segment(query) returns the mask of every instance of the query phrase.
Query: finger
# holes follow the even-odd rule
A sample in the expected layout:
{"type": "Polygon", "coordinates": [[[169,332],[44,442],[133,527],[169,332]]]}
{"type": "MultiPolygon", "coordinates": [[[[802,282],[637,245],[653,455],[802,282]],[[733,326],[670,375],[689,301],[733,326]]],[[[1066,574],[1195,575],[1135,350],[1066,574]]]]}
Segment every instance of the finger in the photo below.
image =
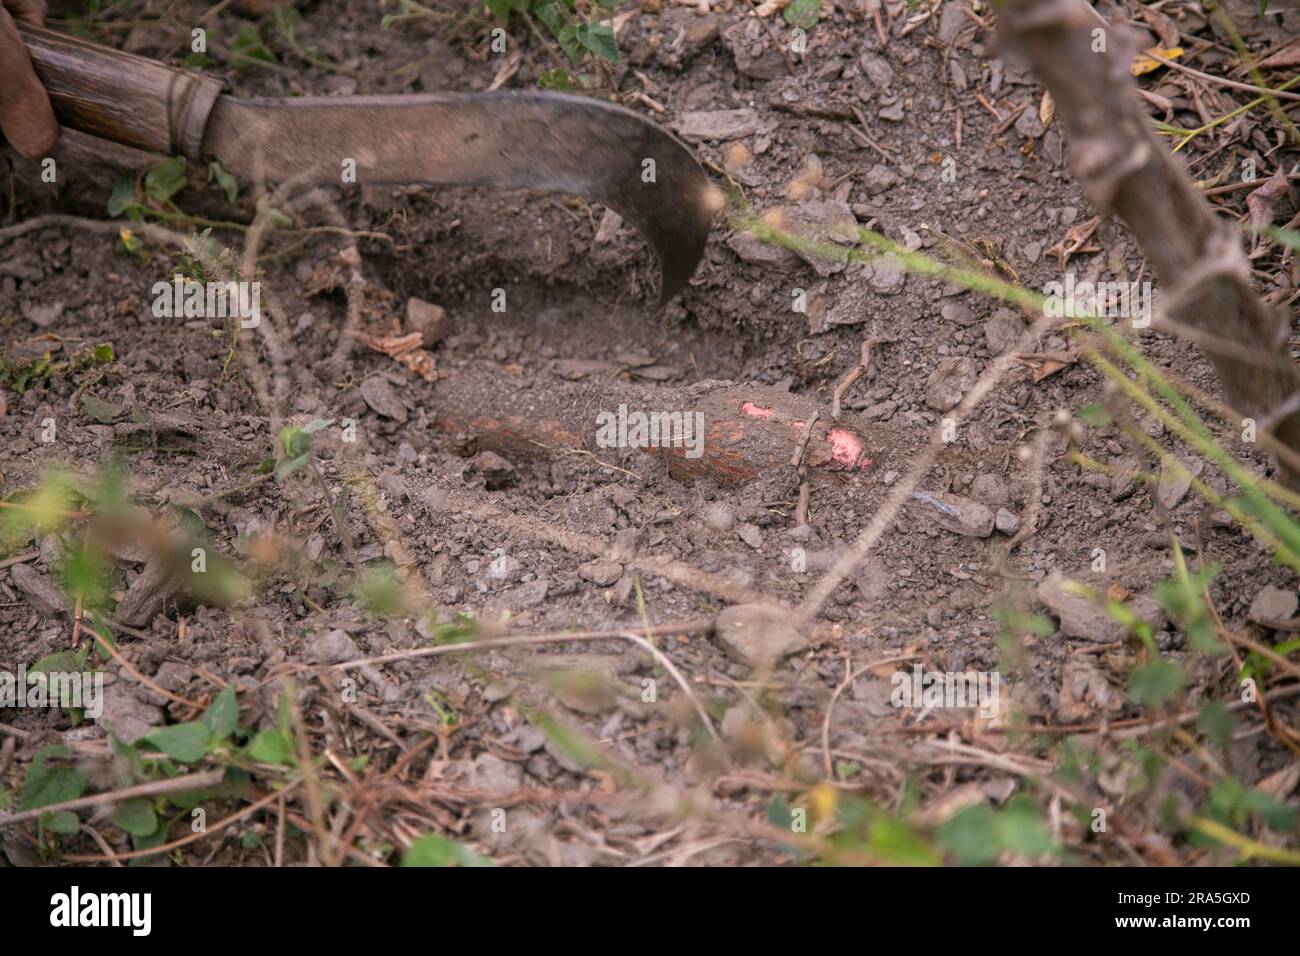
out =
{"type": "Polygon", "coordinates": [[[46,10],[46,0],[0,0],[0,4],[12,14],[15,19],[37,26],[44,26],[46,10]]]}
{"type": "Polygon", "coordinates": [[[19,153],[27,158],[38,158],[49,153],[58,139],[59,127],[47,94],[37,78],[13,20],[8,12],[0,8],[0,130],[19,153]]]}

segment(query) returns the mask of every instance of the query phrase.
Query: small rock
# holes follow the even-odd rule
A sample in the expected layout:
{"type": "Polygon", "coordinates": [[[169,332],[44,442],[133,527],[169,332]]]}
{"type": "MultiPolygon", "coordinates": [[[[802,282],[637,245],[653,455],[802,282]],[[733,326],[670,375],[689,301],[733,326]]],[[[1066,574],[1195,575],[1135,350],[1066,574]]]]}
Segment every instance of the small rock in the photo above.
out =
{"type": "Polygon", "coordinates": [[[358,648],[350,636],[343,629],[334,629],[314,637],[304,648],[304,656],[310,663],[335,664],[357,659],[361,656],[358,648]]]}
{"type": "MultiPolygon", "coordinates": [[[[848,203],[838,200],[807,199],[801,202],[780,207],[780,217],[786,228],[803,237],[819,243],[838,243],[852,245],[858,241],[858,223],[848,203]]],[[[825,255],[799,254],[823,278],[842,271],[847,264],[848,252],[846,248],[843,258],[832,259],[825,255]]]]}
{"type": "Polygon", "coordinates": [[[887,421],[893,416],[897,409],[897,402],[891,400],[887,400],[872,405],[863,410],[862,414],[865,419],[876,421],[887,421]]]}
{"type": "Polygon", "coordinates": [[[995,514],[986,506],[975,501],[950,494],[940,495],[919,491],[913,493],[912,499],[942,527],[959,535],[982,538],[991,535],[995,524],[995,514]]]}
{"type": "Polygon", "coordinates": [[[800,261],[798,256],[792,250],[765,242],[748,233],[736,233],[726,241],[727,246],[744,262],[771,268],[786,270],[796,267],[800,261]]]}
{"type": "Polygon", "coordinates": [[[507,592],[503,596],[507,606],[512,612],[518,612],[526,608],[538,606],[545,601],[549,588],[549,581],[545,578],[538,578],[520,585],[507,592]]]}
{"type": "Polygon", "coordinates": [[[624,565],[635,557],[637,546],[637,532],[635,528],[630,527],[618,530],[608,552],[609,559],[624,565]]]}
{"type": "Polygon", "coordinates": [[[1014,311],[1007,309],[999,309],[982,325],[987,347],[991,354],[1000,355],[1015,345],[1025,328],[1025,324],[1014,311]]]}
{"type": "Polygon", "coordinates": [[[901,259],[893,253],[887,253],[864,265],[864,274],[870,287],[873,291],[883,295],[892,295],[901,291],[906,282],[907,273],[901,259]]]}
{"type": "Polygon", "coordinates": [[[138,699],[128,684],[118,681],[104,687],[102,711],[96,721],[125,744],[134,744],[152,728],[162,723],[162,714],[159,708],[138,699]]]}
{"type": "Polygon", "coordinates": [[[684,113],[677,123],[677,131],[682,138],[690,142],[699,142],[707,140],[726,141],[759,134],[764,128],[756,109],[748,108],[728,110],[696,111],[684,113]]]}
{"type": "Polygon", "coordinates": [[[164,689],[176,693],[188,686],[195,676],[195,671],[190,667],[180,662],[168,661],[162,664],[154,675],[154,682],[164,689]]]}
{"type": "MultiPolygon", "coordinates": [[[[1126,628],[1107,614],[1103,606],[1088,598],[1067,592],[1064,587],[1065,577],[1058,571],[1053,571],[1037,588],[1037,597],[1060,622],[1060,631],[1064,636],[1102,643],[1120,642],[1127,636],[1126,628]]],[[[1156,632],[1163,628],[1165,618],[1163,612],[1155,601],[1144,595],[1137,595],[1127,602],[1128,609],[1151,625],[1156,632]]]]}
{"type": "Polygon", "coordinates": [[[905,112],[903,104],[901,100],[896,100],[895,102],[881,108],[878,112],[878,116],[882,119],[891,122],[902,122],[905,117],[905,112]]]}
{"type": "Polygon", "coordinates": [[[995,526],[998,531],[1008,535],[1014,534],[1020,528],[1020,519],[1016,515],[1005,508],[999,508],[995,514],[995,526]]]}
{"type": "Polygon", "coordinates": [[[993,474],[981,474],[975,478],[970,487],[969,494],[975,500],[995,508],[1006,504],[1009,500],[1007,484],[1001,477],[993,474]]]}
{"type": "Polygon", "coordinates": [[[521,562],[509,554],[502,554],[495,557],[488,564],[486,573],[489,579],[498,585],[510,584],[519,579],[523,571],[523,566],[521,562]]]}
{"type": "Polygon", "coordinates": [[[452,327],[446,310],[440,306],[412,296],[407,302],[405,328],[408,334],[418,332],[421,336],[421,346],[426,349],[431,348],[450,334],[452,327]]]}
{"type": "Polygon", "coordinates": [[[970,326],[974,321],[974,315],[969,306],[961,302],[951,302],[944,305],[940,310],[942,319],[946,322],[963,327],[970,326]]]}
{"type": "Polygon", "coordinates": [[[877,90],[887,90],[892,84],[894,76],[892,68],[884,58],[869,52],[865,52],[859,58],[859,67],[862,73],[877,90]]]}
{"type": "Polygon", "coordinates": [[[767,35],[765,25],[754,17],[745,17],[724,31],[723,38],[726,45],[732,52],[738,72],[755,79],[764,80],[774,79],[786,74],[786,64],[781,52],[773,47],[767,35]]]}
{"type": "Polygon", "coordinates": [[[1179,459],[1178,463],[1168,457],[1162,462],[1157,487],[1156,495],[1161,504],[1168,510],[1174,509],[1190,489],[1193,478],[1199,476],[1205,467],[1205,461],[1197,456],[1186,459],[1179,459]]]}
{"type": "Polygon", "coordinates": [[[54,325],[62,316],[65,307],[61,300],[46,304],[30,304],[24,311],[25,317],[37,327],[44,328],[54,325]]]}
{"type": "Polygon", "coordinates": [[[607,587],[616,583],[622,575],[623,571],[622,565],[614,561],[598,559],[581,565],[578,569],[579,575],[586,580],[603,587],[607,587]]]}
{"type": "Polygon", "coordinates": [[[48,578],[27,564],[17,564],[10,569],[10,576],[15,586],[24,596],[33,609],[46,618],[55,618],[69,609],[70,604],[65,594],[48,578]]]}
{"type": "Polygon", "coordinates": [[[755,525],[750,523],[743,523],[737,529],[737,536],[745,543],[756,550],[761,549],[763,542],[763,538],[761,530],[755,525]]]}
{"type": "Polygon", "coordinates": [[[522,788],[523,778],[523,771],[520,766],[485,752],[471,762],[462,781],[467,789],[498,795],[512,793],[522,788]]]}
{"type": "Polygon", "coordinates": [[[957,405],[966,393],[975,383],[978,377],[974,363],[967,357],[950,357],[941,361],[927,381],[925,398],[927,406],[937,411],[945,411],[957,405]]]}
{"type": "Polygon", "coordinates": [[[723,738],[729,740],[734,740],[744,733],[751,723],[747,706],[733,706],[728,709],[723,716],[718,728],[723,738]]]}
{"type": "Polygon", "coordinates": [[[775,661],[808,648],[808,641],[789,621],[790,611],[756,603],[727,607],[718,617],[715,623],[715,634],[727,652],[742,662],[753,665],[766,661],[775,661]]]}
{"type": "Polygon", "coordinates": [[[498,490],[513,484],[516,479],[516,470],[510,462],[498,454],[489,450],[481,452],[469,461],[466,467],[466,472],[481,474],[488,490],[498,490]]]}
{"type": "Polygon", "coordinates": [[[367,405],[379,415],[404,423],[408,417],[408,410],[387,378],[380,375],[372,375],[364,379],[360,387],[361,396],[367,405]]]}
{"type": "Polygon", "coordinates": [[[730,530],[734,525],[734,513],[729,506],[721,502],[714,502],[707,506],[702,515],[702,520],[706,527],[713,531],[721,533],[730,530]]]}
{"type": "Polygon", "coordinates": [[[1300,603],[1294,590],[1286,590],[1267,585],[1258,592],[1251,604],[1247,615],[1251,621],[1266,626],[1273,626],[1280,622],[1288,621],[1295,616],[1300,603]]]}
{"type": "Polygon", "coordinates": [[[939,42],[945,46],[952,43],[963,29],[973,23],[966,15],[964,9],[966,5],[964,0],[948,0],[940,16],[937,35],[939,42]]]}
{"type": "Polygon", "coordinates": [[[883,164],[874,164],[865,176],[863,183],[869,195],[875,196],[888,190],[899,183],[899,176],[883,164]]]}
{"type": "Polygon", "coordinates": [[[157,555],[149,561],[132,583],[117,607],[114,616],[121,623],[132,628],[147,628],[163,608],[166,599],[172,592],[169,575],[161,557],[157,555]]]}

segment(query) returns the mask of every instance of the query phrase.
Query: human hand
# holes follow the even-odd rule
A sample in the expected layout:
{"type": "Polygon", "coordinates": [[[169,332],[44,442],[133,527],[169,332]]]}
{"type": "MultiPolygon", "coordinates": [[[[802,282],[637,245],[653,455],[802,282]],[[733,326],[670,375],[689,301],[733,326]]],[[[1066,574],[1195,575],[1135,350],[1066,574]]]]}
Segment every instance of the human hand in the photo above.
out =
{"type": "Polygon", "coordinates": [[[14,23],[14,18],[39,26],[44,24],[45,0],[0,0],[0,130],[21,156],[34,159],[49,154],[57,141],[60,130],[47,94],[35,73],[23,42],[14,23]]]}

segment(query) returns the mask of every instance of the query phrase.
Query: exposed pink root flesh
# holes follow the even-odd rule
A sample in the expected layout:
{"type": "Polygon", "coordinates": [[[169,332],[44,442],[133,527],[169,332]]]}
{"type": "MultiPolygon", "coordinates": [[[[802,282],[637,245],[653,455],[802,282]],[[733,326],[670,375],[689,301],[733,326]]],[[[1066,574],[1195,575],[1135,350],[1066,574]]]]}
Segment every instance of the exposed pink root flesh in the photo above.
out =
{"type": "MultiPolygon", "coordinates": [[[[871,459],[864,457],[864,447],[860,438],[850,431],[842,428],[833,428],[828,433],[827,439],[832,447],[832,459],[850,468],[867,469],[872,463],[871,459]]],[[[743,414],[762,419],[772,419],[773,409],[764,408],[752,402],[743,402],[738,410],[743,414]]],[[[805,422],[795,421],[788,424],[793,430],[800,431],[804,428],[805,422]]]]}

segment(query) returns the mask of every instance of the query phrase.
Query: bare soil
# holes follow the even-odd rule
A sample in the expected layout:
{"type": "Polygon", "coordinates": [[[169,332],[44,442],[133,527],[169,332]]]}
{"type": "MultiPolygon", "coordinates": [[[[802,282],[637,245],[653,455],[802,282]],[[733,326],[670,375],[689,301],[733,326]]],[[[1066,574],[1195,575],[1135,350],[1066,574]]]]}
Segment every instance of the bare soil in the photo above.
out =
{"type": "MultiPolygon", "coordinates": [[[[401,332],[409,296],[445,307],[453,332],[432,349],[433,381],[359,342],[339,348],[348,313],[343,235],[289,229],[270,238],[258,259],[275,340],[244,331],[239,350],[211,320],[155,318],[149,292],[177,250],[142,236],[148,262],[128,256],[115,233],[65,219],[0,240],[0,338],[9,356],[48,347],[57,361],[108,341],[116,358],[105,371],[55,374],[32,389],[0,392],[0,496],[31,488],[55,465],[87,477],[120,458],[133,500],[156,516],[195,500],[208,542],[250,576],[252,594],[222,608],[173,591],[148,619],[115,631],[123,658],[178,697],[202,703],[228,684],[240,691],[242,725],[273,727],[283,681],[290,679],[305,723],[360,855],[385,863],[418,832],[437,830],[504,864],[774,864],[793,859],[767,829],[774,798],[807,808],[824,782],[894,813],[914,808],[939,823],[964,805],[1030,794],[1075,863],[1215,860],[1157,822],[1164,797],[1199,805],[1206,791],[1174,774],[1136,792],[1104,775],[1080,783],[1078,805],[1119,806],[1138,847],[1048,812],[1062,735],[1025,741],[979,721],[972,709],[920,712],[890,706],[890,674],[903,669],[999,671],[1018,715],[1034,723],[1080,726],[1151,715],[1123,698],[1138,653],[1128,642],[1052,633],[1000,645],[999,606],[1042,611],[1035,588],[1055,570],[1136,602],[1172,573],[1171,531],[1193,562],[1219,565],[1209,594],[1227,626],[1248,629],[1247,608],[1266,584],[1294,592],[1295,578],[1193,492],[1173,502],[1166,527],[1147,487],[1080,469],[1057,433],[1034,445],[1060,408],[1074,413],[1102,398],[1102,376],[1081,360],[1035,382],[1029,366],[1012,371],[971,415],[920,487],[980,502],[1038,527],[1006,555],[1012,534],[960,535],[909,506],[804,629],[808,644],[769,673],[732,657],[708,627],[655,639],[692,694],[642,648],[621,637],[422,657],[323,675],[300,665],[428,648],[440,623],[470,614],[491,635],[617,630],[714,618],[731,604],[762,600],[795,609],[850,546],[948,412],[935,370],[978,375],[1026,328],[1029,316],[939,279],[853,265],[830,274],[718,223],[692,286],[660,313],[653,309],[656,270],[646,245],[626,227],[597,238],[605,211],[564,196],[361,184],[325,190],[356,239],[370,331],[401,332]],[[768,385],[825,407],[871,338],[869,370],[845,392],[843,420],[879,442],[878,461],[810,488],[806,526],[798,526],[799,469],[789,465],[739,487],[672,477],[666,457],[634,450],[539,448],[536,454],[489,457],[475,434],[449,434],[428,411],[448,382],[475,382],[524,417],[584,409],[592,419],[622,387],[682,389],[711,380],[768,385]],[[324,486],[346,496],[346,542],[309,475],[251,484],[283,424],[354,420],[355,444],[334,425],[314,436],[324,486]],[[367,565],[392,559],[424,607],[385,617],[356,596],[367,565]],[[599,744],[612,763],[592,770],[539,730],[539,711],[599,744]],[[342,705],[331,683],[346,675],[359,682],[357,706],[342,705]],[[710,745],[696,702],[725,741],[725,761],[710,745]],[[122,409],[116,420],[95,420],[87,396],[122,409]],[[1034,446],[1044,449],[1042,489],[1033,486],[1034,446]],[[384,795],[352,786],[387,774],[384,795]],[[490,825],[502,806],[511,822],[504,835],[490,825]],[[493,289],[506,290],[507,311],[493,311],[493,289]]],[[[729,170],[756,210],[826,201],[909,248],[964,261],[1036,290],[1070,270],[1088,279],[1150,278],[1128,235],[1105,216],[1063,266],[1062,252],[1095,213],[1070,179],[1058,125],[1040,121],[1041,87],[999,55],[987,5],[884,3],[884,40],[856,0],[829,1],[791,75],[763,29],[743,37],[748,4],[719,3],[707,12],[665,1],[632,14],[619,31],[620,65],[588,72],[599,96],[611,94],[672,130],[692,111],[753,110],[755,133],[692,143],[703,161],[729,170]]],[[[247,18],[226,9],[211,20],[218,71],[243,96],[485,90],[503,65],[487,48],[488,22],[455,11],[381,27],[375,5],[323,0],[303,4],[296,38],[334,71],[279,51],[283,69],[235,69],[222,54],[247,18]]],[[[71,647],[73,615],[44,608],[15,575],[21,565],[56,586],[76,521],[57,534],[31,536],[0,558],[0,670],[71,647]]],[[[54,185],[11,153],[0,174],[6,226],[53,214],[101,219],[118,166],[69,134],[54,185]]],[[[140,3],[104,16],[95,38],[176,63],[203,4],[140,3]]],[[[75,739],[90,762],[106,735],[97,722],[73,728],[62,711],[0,714],[18,749],[0,787],[17,794],[26,764],[41,746],[75,739]]],[[[271,863],[277,821],[260,813],[161,862],[271,863]]],[[[1296,161],[1296,148],[1245,128],[1185,150],[1197,179],[1255,156],[1264,170],[1296,161]]],[[[1171,623],[1156,632],[1160,648],[1193,668],[1179,713],[1235,690],[1227,659],[1193,661],[1183,632],[1171,623]]],[[[1294,757],[1268,733],[1251,733],[1212,754],[1248,787],[1293,765],[1294,757]]],[[[1211,365],[1191,346],[1158,333],[1126,331],[1165,373],[1217,395],[1211,365]]],[[[198,169],[175,202],[187,215],[248,223],[256,195],[247,183],[233,206],[198,169]]],[[[195,714],[108,663],[113,707],[164,723],[195,714]]],[[[523,52],[505,88],[533,88],[554,55],[515,20],[512,47],[523,52]]],[[[1115,426],[1087,429],[1081,451],[1111,466],[1133,457],[1115,426]]],[[[1173,71],[1142,78],[1144,87],[1173,100],[1182,125],[1199,125],[1190,95],[1173,71]]],[[[121,551],[111,562],[112,599],[121,602],[143,574],[150,553],[121,551]]],[[[0,851],[16,864],[39,859],[33,825],[0,832],[0,851]]],[[[1292,296],[1296,274],[1274,256],[1258,261],[1260,292],[1292,296]]],[[[1180,29],[1213,42],[1193,65],[1211,71],[1231,47],[1190,11],[1180,29]]],[[[1069,329],[1048,334],[1029,352],[1078,354],[1069,329]]],[[[1111,766],[1124,744],[1087,732],[1082,741],[1111,766]]],[[[86,834],[58,838],[58,854],[101,854],[86,834]]],[[[294,830],[282,861],[307,861],[309,842],[294,830]]],[[[1235,441],[1244,462],[1264,474],[1272,463],[1235,441]]],[[[215,229],[219,243],[243,250],[240,232],[215,229]]],[[[1239,102],[1214,89],[1211,116],[1239,102]]],[[[1153,420],[1146,431],[1171,451],[1178,447],[1153,420]]],[[[305,206],[300,226],[335,222],[305,206]]],[[[127,849],[126,835],[104,825],[110,846],[127,849]]],[[[1201,477],[1220,492],[1229,485],[1210,467],[1201,477]]],[[[1246,193],[1217,198],[1239,214],[1246,193]]]]}

